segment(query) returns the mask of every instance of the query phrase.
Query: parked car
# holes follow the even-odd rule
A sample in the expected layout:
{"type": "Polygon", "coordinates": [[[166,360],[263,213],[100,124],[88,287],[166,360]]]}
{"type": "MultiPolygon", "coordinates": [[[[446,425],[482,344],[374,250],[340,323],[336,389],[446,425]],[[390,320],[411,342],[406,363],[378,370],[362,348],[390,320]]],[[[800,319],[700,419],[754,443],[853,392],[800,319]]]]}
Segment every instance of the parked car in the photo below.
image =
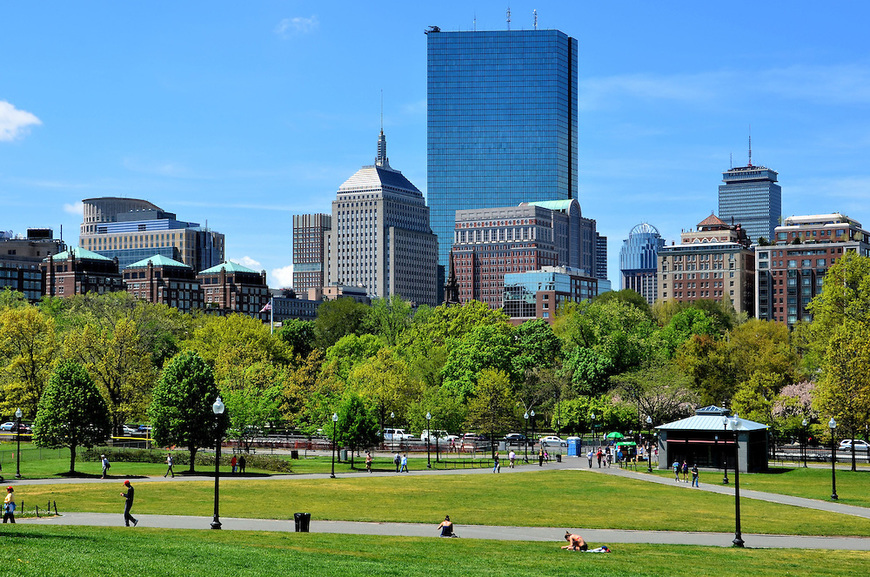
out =
{"type": "Polygon", "coordinates": [[[552,436],[546,436],[539,439],[542,447],[548,447],[552,446],[559,447],[567,447],[567,442],[561,439],[560,437],[551,435],[552,436]]]}
{"type": "MultiPolygon", "coordinates": [[[[431,438],[430,442],[432,443],[436,442],[436,437],[440,442],[445,440],[448,436],[446,430],[431,430],[431,438]]],[[[430,437],[430,431],[424,430],[420,436],[420,441],[426,442],[430,437]]]]}
{"type": "MultiPolygon", "coordinates": [[[[860,451],[865,452],[870,450],[870,445],[867,441],[859,440],[855,440],[854,444],[856,451],[860,451]]],[[[839,450],[847,450],[851,451],[852,443],[852,439],[845,439],[840,442],[839,446],[839,450]]]]}
{"type": "Polygon", "coordinates": [[[415,438],[414,435],[406,433],[404,429],[388,428],[384,428],[384,440],[391,441],[403,441],[412,440],[415,438]]]}
{"type": "Polygon", "coordinates": [[[508,445],[517,445],[522,446],[528,443],[528,440],[525,435],[518,433],[508,433],[504,438],[508,445]]]}
{"type": "Polygon", "coordinates": [[[12,431],[15,425],[15,423],[10,421],[11,422],[6,422],[1,425],[0,426],[0,431],[12,431]]]}
{"type": "Polygon", "coordinates": [[[133,427],[129,425],[123,425],[122,430],[123,435],[128,436],[130,436],[139,434],[139,430],[137,427],[133,427]]]}

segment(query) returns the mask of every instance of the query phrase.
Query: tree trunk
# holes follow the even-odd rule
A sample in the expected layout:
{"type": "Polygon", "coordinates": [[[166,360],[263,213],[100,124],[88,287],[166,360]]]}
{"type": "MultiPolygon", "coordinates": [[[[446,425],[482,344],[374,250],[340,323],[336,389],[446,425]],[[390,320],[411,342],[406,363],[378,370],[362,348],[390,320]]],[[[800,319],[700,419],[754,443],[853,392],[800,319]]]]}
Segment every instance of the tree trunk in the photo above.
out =
{"type": "Polygon", "coordinates": [[[855,472],[857,471],[856,464],[856,452],[855,441],[854,436],[855,438],[854,432],[852,436],[851,449],[851,471],[855,472]]]}
{"type": "Polygon", "coordinates": [[[199,447],[189,447],[190,457],[190,461],[189,468],[188,472],[195,473],[195,457],[199,447]]]}
{"type": "Polygon", "coordinates": [[[69,474],[74,475],[75,471],[76,451],[77,445],[70,445],[70,467],[69,474]]]}

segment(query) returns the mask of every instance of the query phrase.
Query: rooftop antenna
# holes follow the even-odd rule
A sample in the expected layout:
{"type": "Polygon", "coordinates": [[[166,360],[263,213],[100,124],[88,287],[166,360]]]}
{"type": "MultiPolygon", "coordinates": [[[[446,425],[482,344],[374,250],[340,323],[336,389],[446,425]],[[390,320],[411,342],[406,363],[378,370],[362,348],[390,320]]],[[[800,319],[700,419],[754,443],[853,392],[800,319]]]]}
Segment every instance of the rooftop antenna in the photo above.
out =
{"type": "Polygon", "coordinates": [[[506,12],[507,29],[510,30],[511,17],[511,13],[509,5],[506,12]]]}
{"type": "Polygon", "coordinates": [[[476,12],[474,13],[473,22],[473,30],[476,31],[476,12]]]}
{"type": "Polygon", "coordinates": [[[384,124],[383,117],[383,89],[381,89],[380,116],[380,129],[382,133],[383,131],[384,124]]]}
{"type": "Polygon", "coordinates": [[[536,31],[537,27],[537,10],[535,9],[533,9],[534,19],[534,28],[536,31]]]}
{"type": "Polygon", "coordinates": [[[752,165],[752,160],[751,139],[751,124],[749,127],[749,145],[748,156],[749,154],[748,161],[748,165],[751,169],[752,165]]]}

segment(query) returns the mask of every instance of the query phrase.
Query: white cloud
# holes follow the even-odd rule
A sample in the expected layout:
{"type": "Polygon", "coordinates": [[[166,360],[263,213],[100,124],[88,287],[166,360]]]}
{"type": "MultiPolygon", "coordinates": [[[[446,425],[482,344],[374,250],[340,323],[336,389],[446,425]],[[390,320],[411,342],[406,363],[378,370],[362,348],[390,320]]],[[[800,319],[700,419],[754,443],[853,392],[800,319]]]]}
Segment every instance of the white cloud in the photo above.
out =
{"type": "Polygon", "coordinates": [[[300,17],[286,18],[281,20],[275,29],[275,33],[282,38],[288,38],[291,36],[310,33],[319,29],[319,20],[315,14],[308,18],[300,17]]]}
{"type": "Polygon", "coordinates": [[[41,120],[31,113],[17,108],[7,101],[0,101],[0,141],[12,141],[27,134],[29,126],[42,124],[41,120]]]}
{"type": "Polygon", "coordinates": [[[64,203],[63,208],[64,212],[77,216],[83,216],[83,203],[80,201],[75,203],[64,203]]]}
{"type": "Polygon", "coordinates": [[[256,271],[260,271],[262,267],[261,263],[255,260],[248,256],[244,256],[240,259],[234,259],[234,261],[241,265],[256,271]]]}
{"type": "Polygon", "coordinates": [[[271,270],[271,275],[275,285],[281,288],[291,287],[293,284],[293,264],[287,266],[271,270]]]}

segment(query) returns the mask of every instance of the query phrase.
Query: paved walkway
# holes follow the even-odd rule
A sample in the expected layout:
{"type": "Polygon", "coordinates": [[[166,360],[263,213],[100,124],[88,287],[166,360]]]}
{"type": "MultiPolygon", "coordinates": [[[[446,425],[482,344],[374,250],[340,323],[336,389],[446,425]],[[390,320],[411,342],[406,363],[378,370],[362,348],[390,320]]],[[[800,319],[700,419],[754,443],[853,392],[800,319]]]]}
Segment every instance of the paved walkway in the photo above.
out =
{"type": "MultiPolygon", "coordinates": [[[[561,542],[566,529],[579,533],[592,544],[635,543],[703,545],[729,547],[734,533],[722,533],[610,530],[562,527],[457,526],[457,533],[464,538],[561,542]]],[[[756,548],[840,549],[870,551],[870,538],[743,534],[746,546],[756,548]]],[[[372,523],[311,520],[311,532],[426,537],[436,536],[436,524],[388,523],[372,523]]],[[[828,502],[763,492],[742,490],[740,498],[757,499],[777,503],[870,518],[870,509],[828,502]]],[[[617,468],[587,468],[586,461],[567,458],[561,463],[552,462],[545,465],[545,469],[575,470],[581,473],[607,474],[649,482],[678,486],[687,490],[699,490],[683,483],[676,483],[670,478],[617,468]]],[[[21,518],[18,522],[49,525],[121,526],[123,522],[121,514],[81,513],[66,513],[58,517],[40,518],[21,518]]],[[[157,515],[139,515],[140,527],[153,527],[187,529],[209,529],[212,519],[208,517],[157,515]]],[[[223,529],[230,530],[294,532],[294,521],[261,519],[222,518],[223,529]]],[[[84,483],[120,483],[125,477],[116,477],[108,479],[44,479],[11,481],[17,485],[30,485],[84,483]]],[[[223,480],[326,479],[329,474],[279,475],[265,477],[228,475],[222,475],[223,480]]],[[[415,470],[406,475],[492,474],[490,468],[481,469],[415,470]]],[[[209,476],[179,476],[175,478],[151,477],[135,479],[135,483],[209,481],[209,476]]],[[[702,484],[700,490],[733,495],[733,486],[702,484]]],[[[343,473],[340,478],[397,476],[394,471],[370,473],[343,473]]],[[[502,474],[515,474],[542,470],[532,464],[514,468],[502,467],[502,474]]]]}
{"type": "MultiPolygon", "coordinates": [[[[769,502],[849,515],[870,519],[870,508],[842,504],[837,502],[812,499],[759,491],[749,490],[741,488],[740,495],[742,499],[755,499],[769,502]]],[[[731,479],[732,484],[728,485],[701,483],[699,488],[693,488],[690,484],[681,482],[677,483],[669,476],[651,475],[641,471],[641,466],[635,471],[613,466],[609,468],[600,468],[593,466],[589,471],[667,485],[675,486],[689,490],[699,490],[734,496],[733,475],[731,479]]],[[[715,470],[702,470],[700,479],[709,478],[718,479],[719,472],[715,470]]],[[[645,464],[642,469],[647,469],[645,464]]]]}
{"type": "MultiPolygon", "coordinates": [[[[734,534],[728,533],[680,532],[612,530],[554,527],[467,526],[457,526],[456,532],[463,538],[521,541],[547,541],[562,544],[565,529],[581,534],[592,546],[619,543],[637,543],[691,545],[730,547],[734,534]]],[[[789,548],[870,551],[870,539],[866,538],[743,534],[747,548],[789,548]]],[[[437,537],[437,524],[389,523],[371,523],[340,521],[323,521],[311,520],[310,531],[318,533],[429,537],[437,537]]],[[[57,517],[19,519],[19,523],[48,525],[123,526],[122,514],[82,513],[68,513],[57,517]]],[[[140,526],[179,529],[210,529],[211,517],[155,515],[136,515],[140,526]]],[[[226,530],[288,532],[295,531],[294,521],[259,519],[221,518],[222,528],[226,530]]]]}

